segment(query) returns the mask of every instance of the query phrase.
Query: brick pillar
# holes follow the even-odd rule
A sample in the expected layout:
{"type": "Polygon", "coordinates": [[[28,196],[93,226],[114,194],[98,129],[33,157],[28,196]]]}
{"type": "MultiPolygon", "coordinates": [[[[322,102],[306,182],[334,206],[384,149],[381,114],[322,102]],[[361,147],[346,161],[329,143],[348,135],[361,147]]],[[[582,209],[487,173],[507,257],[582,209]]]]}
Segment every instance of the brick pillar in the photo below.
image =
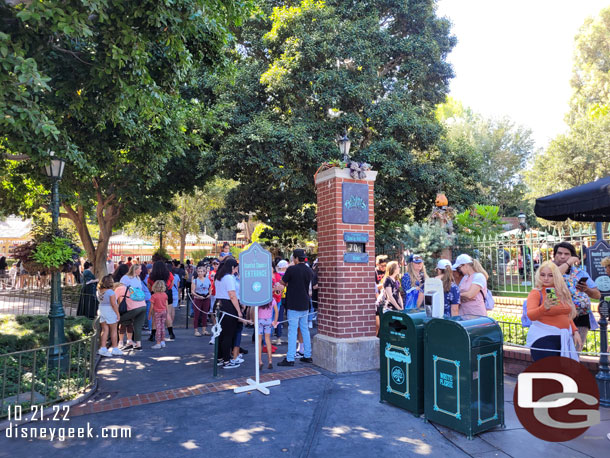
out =
{"type": "Polygon", "coordinates": [[[365,179],[353,180],[346,169],[333,168],[319,173],[316,178],[317,206],[319,281],[319,298],[318,333],[314,340],[314,359],[316,364],[336,373],[374,369],[379,367],[378,340],[375,336],[375,283],[374,184],[377,172],[367,170],[365,179]],[[364,253],[347,253],[347,243],[354,240],[364,243],[364,253]]]}

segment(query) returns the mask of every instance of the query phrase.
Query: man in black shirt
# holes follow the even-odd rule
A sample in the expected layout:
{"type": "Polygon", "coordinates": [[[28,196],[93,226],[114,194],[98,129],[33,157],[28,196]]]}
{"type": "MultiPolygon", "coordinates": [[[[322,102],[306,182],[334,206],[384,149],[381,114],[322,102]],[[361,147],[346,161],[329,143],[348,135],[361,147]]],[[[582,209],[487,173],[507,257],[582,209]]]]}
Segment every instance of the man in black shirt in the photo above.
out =
{"type": "Polygon", "coordinates": [[[312,363],[311,353],[312,351],[308,323],[308,316],[310,305],[310,288],[313,276],[313,272],[305,263],[306,255],[304,249],[295,249],[293,255],[295,264],[287,269],[281,281],[286,287],[286,295],[285,299],[289,326],[288,337],[288,346],[286,358],[277,365],[282,366],[294,366],[297,337],[297,329],[300,329],[303,338],[304,352],[304,356],[300,362],[312,363]]]}

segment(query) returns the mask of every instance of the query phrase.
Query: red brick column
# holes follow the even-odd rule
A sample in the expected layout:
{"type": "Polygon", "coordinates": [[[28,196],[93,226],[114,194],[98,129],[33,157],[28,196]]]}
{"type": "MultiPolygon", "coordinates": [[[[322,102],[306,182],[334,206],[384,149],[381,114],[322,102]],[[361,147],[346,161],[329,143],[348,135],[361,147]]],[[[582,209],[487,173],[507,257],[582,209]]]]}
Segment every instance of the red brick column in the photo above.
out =
{"type": "MultiPolygon", "coordinates": [[[[316,178],[317,204],[317,224],[319,275],[318,336],[330,338],[334,343],[336,339],[356,339],[360,338],[375,339],[375,283],[374,279],[375,261],[374,206],[374,182],[378,172],[368,171],[366,179],[356,180],[349,177],[349,170],[334,168],[319,173],[316,178]],[[362,183],[368,185],[368,222],[364,224],[348,224],[343,222],[342,195],[342,183],[362,183]],[[365,233],[369,235],[364,250],[368,255],[368,263],[343,262],[346,249],[345,232],[365,233]]],[[[341,351],[332,350],[333,356],[340,358],[341,351]]]]}

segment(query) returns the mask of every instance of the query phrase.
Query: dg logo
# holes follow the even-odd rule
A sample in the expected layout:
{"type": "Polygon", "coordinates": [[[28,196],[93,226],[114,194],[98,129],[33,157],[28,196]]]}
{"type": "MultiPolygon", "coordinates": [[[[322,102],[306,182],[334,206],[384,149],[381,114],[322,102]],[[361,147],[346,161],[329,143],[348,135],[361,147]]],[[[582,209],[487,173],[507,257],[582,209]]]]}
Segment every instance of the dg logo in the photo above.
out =
{"type": "Polygon", "coordinates": [[[589,427],[600,423],[599,400],[599,390],[595,379],[585,366],[569,358],[555,356],[542,359],[531,365],[519,375],[513,398],[516,413],[523,426],[533,435],[543,440],[554,442],[561,442],[574,439],[584,433],[589,427]]]}

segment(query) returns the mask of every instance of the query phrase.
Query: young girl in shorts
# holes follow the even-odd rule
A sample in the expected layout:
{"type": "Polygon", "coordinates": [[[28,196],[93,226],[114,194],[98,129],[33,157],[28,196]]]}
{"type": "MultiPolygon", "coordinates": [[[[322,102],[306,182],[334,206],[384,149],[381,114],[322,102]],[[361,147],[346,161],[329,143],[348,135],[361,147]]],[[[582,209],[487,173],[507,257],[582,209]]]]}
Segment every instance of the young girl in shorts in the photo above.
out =
{"type": "MultiPolygon", "coordinates": [[[[273,351],[271,343],[271,335],[278,322],[278,315],[277,302],[273,298],[272,302],[264,306],[258,307],[258,318],[259,348],[262,348],[262,338],[264,334],[268,358],[268,369],[273,369],[272,360],[272,353],[273,351]],[[275,319],[271,320],[273,316],[275,319]]],[[[261,370],[263,367],[262,356],[262,352],[259,352],[259,366],[261,370]]]]}
{"type": "Polygon", "coordinates": [[[103,277],[98,286],[98,291],[100,324],[102,328],[101,335],[101,346],[97,353],[103,356],[119,356],[124,354],[117,346],[117,325],[120,318],[116,296],[113,290],[114,282],[112,275],[109,274],[103,277]],[[112,349],[110,352],[106,347],[109,333],[111,341],[112,349]]]}
{"type": "Polygon", "coordinates": [[[154,311],[154,319],[156,331],[155,338],[156,336],[156,344],[151,347],[155,349],[165,348],[165,328],[167,316],[168,302],[168,297],[166,293],[166,286],[164,280],[156,280],[152,286],[151,307],[149,313],[148,320],[152,318],[154,311]]]}

